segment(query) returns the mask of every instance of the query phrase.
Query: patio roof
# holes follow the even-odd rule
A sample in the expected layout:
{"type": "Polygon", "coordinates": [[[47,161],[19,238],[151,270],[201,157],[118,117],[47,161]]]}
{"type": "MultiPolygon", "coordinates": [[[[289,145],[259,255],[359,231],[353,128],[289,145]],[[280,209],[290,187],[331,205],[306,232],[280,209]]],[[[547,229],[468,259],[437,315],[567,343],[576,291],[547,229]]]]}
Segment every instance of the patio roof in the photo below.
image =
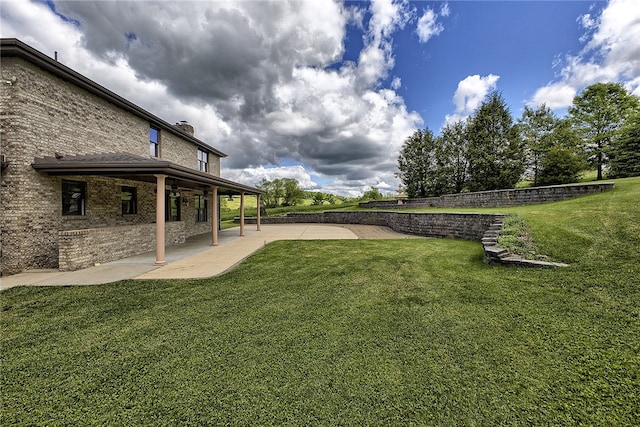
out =
{"type": "Polygon", "coordinates": [[[129,153],[97,153],[35,158],[32,167],[38,171],[56,176],[69,175],[105,176],[152,183],[156,182],[155,175],[166,175],[168,180],[173,180],[179,187],[200,189],[204,186],[217,186],[220,194],[226,195],[244,193],[253,195],[264,194],[262,190],[179,165],[169,161],[149,158],[129,153]]]}

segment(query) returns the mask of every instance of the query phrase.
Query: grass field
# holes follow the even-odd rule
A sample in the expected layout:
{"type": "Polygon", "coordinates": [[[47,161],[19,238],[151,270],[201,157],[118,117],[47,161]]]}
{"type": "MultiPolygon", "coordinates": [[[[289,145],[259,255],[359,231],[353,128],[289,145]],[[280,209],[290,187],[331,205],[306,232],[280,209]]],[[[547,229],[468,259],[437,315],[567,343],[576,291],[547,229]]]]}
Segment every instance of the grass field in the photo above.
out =
{"type": "Polygon", "coordinates": [[[206,280],[125,282],[89,287],[45,288],[13,288],[1,293],[2,317],[0,395],[1,425],[181,425],[185,424],[266,425],[638,425],[640,411],[640,178],[618,180],[612,192],[551,204],[505,209],[523,216],[538,248],[557,260],[572,263],[567,269],[522,269],[484,266],[481,243],[440,239],[325,241],[292,241],[272,243],[225,276],[206,280]]]}

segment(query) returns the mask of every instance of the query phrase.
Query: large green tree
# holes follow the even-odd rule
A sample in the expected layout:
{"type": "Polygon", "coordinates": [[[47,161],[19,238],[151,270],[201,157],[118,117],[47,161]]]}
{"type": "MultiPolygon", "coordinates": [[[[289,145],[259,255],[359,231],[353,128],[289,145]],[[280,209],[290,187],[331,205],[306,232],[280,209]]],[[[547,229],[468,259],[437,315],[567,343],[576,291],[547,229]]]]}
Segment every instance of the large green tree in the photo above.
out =
{"type": "Polygon", "coordinates": [[[432,196],[433,184],[432,180],[435,174],[436,168],[435,150],[436,146],[436,142],[433,133],[428,129],[420,130],[418,129],[410,136],[405,141],[401,149],[398,159],[398,167],[399,171],[398,176],[404,186],[406,193],[409,198],[415,198],[432,196]]]}
{"type": "Polygon", "coordinates": [[[601,181],[603,168],[608,162],[619,136],[620,130],[627,119],[632,116],[638,109],[638,98],[628,93],[620,83],[598,83],[588,87],[579,95],[574,98],[573,105],[567,110],[576,130],[582,137],[590,161],[597,166],[597,179],[601,181]]]}
{"type": "Polygon", "coordinates": [[[582,144],[580,137],[573,127],[570,120],[566,118],[557,119],[552,132],[549,136],[549,140],[550,148],[541,155],[539,166],[540,168],[537,183],[539,185],[565,184],[577,181],[579,172],[586,167],[586,159],[581,150],[582,144]]]}
{"type": "Polygon", "coordinates": [[[256,187],[261,189],[267,192],[261,197],[263,205],[267,208],[272,208],[280,206],[295,206],[303,200],[304,196],[304,191],[299,188],[297,180],[290,178],[282,178],[270,181],[263,179],[256,187]]]}
{"type": "Polygon", "coordinates": [[[636,114],[630,117],[626,124],[622,127],[618,141],[612,153],[610,164],[610,173],[612,177],[619,178],[633,176],[640,176],[640,114],[636,114]]]}
{"type": "Polygon", "coordinates": [[[304,191],[299,188],[299,183],[296,179],[288,178],[283,178],[284,195],[283,199],[282,206],[293,206],[297,205],[303,201],[304,197],[304,191]]]}
{"type": "Polygon", "coordinates": [[[469,170],[468,188],[472,191],[491,190],[509,188],[514,187],[525,170],[525,163],[523,147],[517,127],[514,123],[506,104],[500,93],[492,92],[472,116],[467,127],[469,170]]]}
{"type": "Polygon", "coordinates": [[[534,181],[533,186],[539,185],[539,175],[541,167],[541,161],[553,146],[553,141],[552,136],[558,120],[551,109],[542,104],[536,109],[526,106],[521,117],[518,121],[518,127],[522,139],[524,143],[527,165],[533,174],[534,181]]]}
{"type": "Polygon", "coordinates": [[[466,124],[464,120],[444,125],[440,136],[437,138],[436,157],[437,168],[436,173],[441,194],[450,193],[461,193],[467,181],[468,158],[467,154],[468,148],[468,137],[466,129],[466,124]]]}

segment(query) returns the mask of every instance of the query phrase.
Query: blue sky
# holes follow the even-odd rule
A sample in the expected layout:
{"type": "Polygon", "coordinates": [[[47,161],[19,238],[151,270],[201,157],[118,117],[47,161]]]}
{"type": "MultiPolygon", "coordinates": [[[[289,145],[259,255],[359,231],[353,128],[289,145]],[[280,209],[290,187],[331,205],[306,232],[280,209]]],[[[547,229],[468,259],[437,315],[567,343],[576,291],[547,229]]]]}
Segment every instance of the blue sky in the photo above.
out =
{"type": "Polygon", "coordinates": [[[188,121],[195,127],[197,137],[229,155],[222,162],[222,176],[253,186],[263,178],[295,177],[303,188],[356,196],[374,186],[385,192],[394,192],[398,187],[396,160],[403,143],[416,129],[427,127],[438,134],[443,124],[468,117],[491,91],[500,90],[516,120],[526,105],[545,104],[561,115],[585,86],[603,81],[621,82],[633,94],[640,95],[640,8],[637,0],[579,1],[418,1],[380,0],[342,3],[331,0],[122,1],[50,1],[4,0],[0,4],[0,34],[4,37],[16,37],[51,56],[57,51],[60,61],[169,122],[188,121]]]}
{"type": "MultiPolygon", "coordinates": [[[[601,9],[606,3],[570,1],[516,1],[464,2],[449,2],[450,15],[442,19],[443,31],[424,44],[420,44],[414,31],[403,31],[395,38],[396,66],[392,73],[402,79],[402,86],[397,92],[403,96],[408,107],[419,112],[428,127],[437,133],[447,114],[451,114],[455,108],[452,97],[458,83],[468,76],[477,74],[481,76],[492,74],[500,77],[495,88],[502,92],[514,115],[519,116],[524,106],[533,96],[537,89],[553,79],[559,70],[553,66],[555,61],[569,54],[577,54],[582,48],[580,38],[585,32],[576,19],[580,16],[601,9]]],[[[438,4],[423,2],[415,5],[419,9],[426,7],[439,8],[438,4]]]]}

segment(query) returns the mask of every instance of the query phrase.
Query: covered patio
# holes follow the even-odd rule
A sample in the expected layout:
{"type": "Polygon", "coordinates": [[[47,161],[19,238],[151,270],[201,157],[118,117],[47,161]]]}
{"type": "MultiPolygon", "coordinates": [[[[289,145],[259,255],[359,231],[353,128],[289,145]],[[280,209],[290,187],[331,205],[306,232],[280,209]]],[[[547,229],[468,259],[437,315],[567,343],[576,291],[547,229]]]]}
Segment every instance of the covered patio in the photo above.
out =
{"type": "MultiPolygon", "coordinates": [[[[199,191],[204,198],[212,201],[210,212],[211,229],[210,244],[216,247],[219,243],[219,197],[240,195],[240,221],[239,236],[245,236],[244,216],[245,196],[257,196],[256,225],[257,232],[261,229],[260,218],[260,195],[265,193],[261,190],[176,164],[165,160],[159,160],[127,153],[102,153],[100,154],[70,155],[62,156],[35,158],[32,167],[36,170],[51,176],[95,176],[124,179],[134,181],[155,184],[155,225],[154,229],[155,245],[155,266],[167,265],[166,252],[166,237],[167,223],[165,217],[166,200],[165,191],[169,188],[175,192],[182,190],[199,191]]],[[[76,230],[79,237],[82,230],[76,230]]]]}

